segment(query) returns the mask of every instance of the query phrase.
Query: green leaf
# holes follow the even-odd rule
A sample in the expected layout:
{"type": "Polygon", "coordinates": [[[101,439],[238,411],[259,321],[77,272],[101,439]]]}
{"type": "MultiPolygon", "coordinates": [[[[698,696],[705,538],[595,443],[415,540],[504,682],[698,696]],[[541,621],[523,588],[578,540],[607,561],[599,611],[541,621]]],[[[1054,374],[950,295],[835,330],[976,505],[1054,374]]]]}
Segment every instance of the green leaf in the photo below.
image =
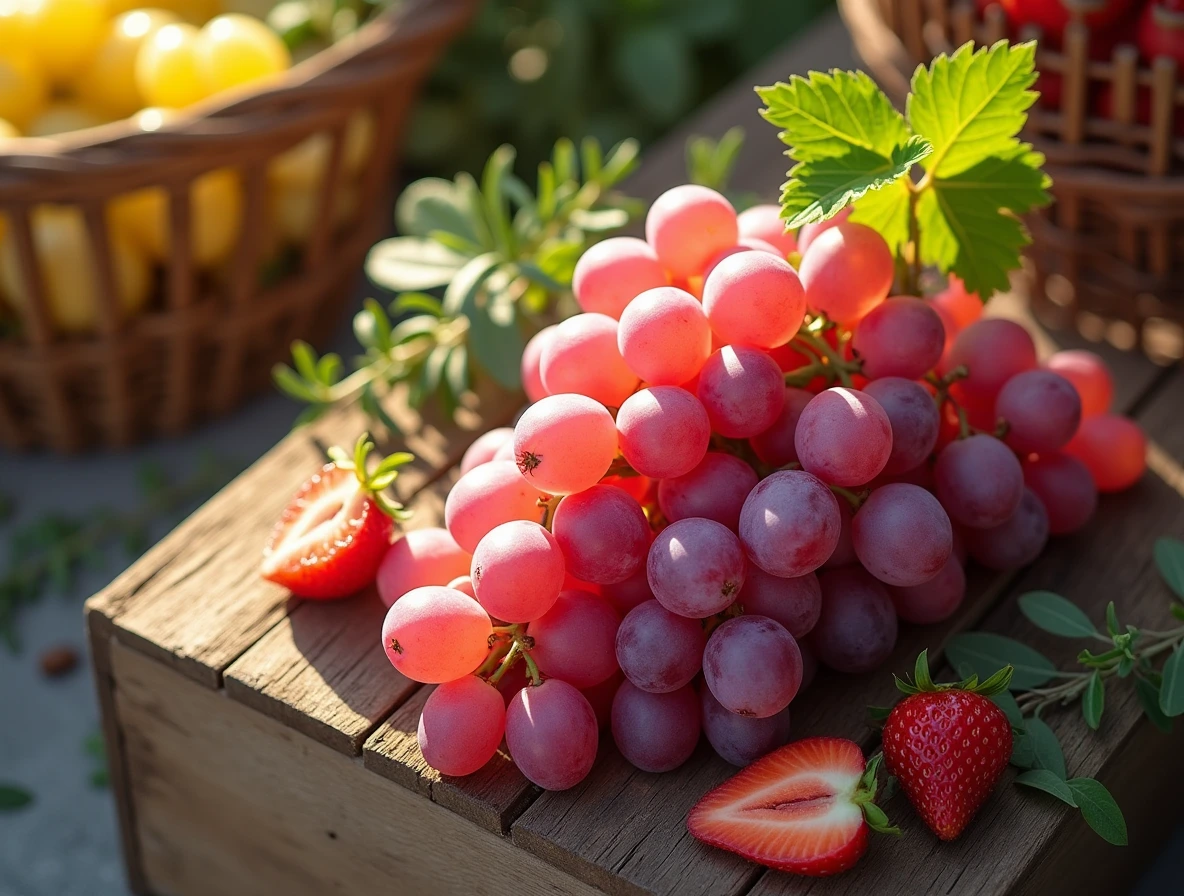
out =
{"type": "Polygon", "coordinates": [[[900,835],[900,828],[892,825],[886,813],[874,803],[870,802],[860,804],[869,827],[880,833],[900,835]]]}
{"type": "Polygon", "coordinates": [[[1116,609],[1114,601],[1109,601],[1106,608],[1106,614],[1107,630],[1111,637],[1117,636],[1122,630],[1116,613],[1116,609]]]}
{"type": "Polygon", "coordinates": [[[276,364],[272,370],[272,378],[279,389],[296,400],[312,403],[318,401],[318,396],[296,372],[284,364],[276,364]]]}
{"type": "Polygon", "coordinates": [[[317,356],[315,350],[307,343],[301,340],[297,340],[292,343],[291,348],[295,368],[304,379],[313,383],[318,382],[317,369],[317,356]]]}
{"type": "Polygon", "coordinates": [[[1025,721],[1014,696],[1009,691],[1005,690],[989,695],[989,697],[1005,714],[1010,724],[1017,728],[1024,728],[1025,721]]]}
{"type": "Polygon", "coordinates": [[[923,649],[919,655],[915,663],[914,674],[914,682],[917,688],[923,691],[929,691],[936,690],[930,673],[927,653],[927,649],[923,649]]]}
{"type": "Polygon", "coordinates": [[[1018,142],[1016,136],[1025,124],[1027,110],[1038,96],[1030,89],[1037,77],[1034,67],[1036,44],[1031,41],[1013,45],[1001,40],[989,48],[974,49],[973,43],[966,43],[951,56],[940,54],[928,67],[919,65],[913,76],[906,111],[913,130],[933,144],[934,154],[929,169],[935,177],[947,177],[964,172],[990,158],[1013,150],[1018,142]]]}
{"type": "Polygon", "coordinates": [[[476,304],[476,298],[484,281],[501,262],[501,257],[496,253],[486,253],[471,260],[453,276],[444,294],[443,309],[449,315],[465,314],[471,317],[476,304]]]}
{"type": "Polygon", "coordinates": [[[1172,720],[1162,712],[1160,704],[1160,689],[1155,683],[1140,676],[1135,679],[1135,689],[1145,715],[1155,726],[1166,733],[1170,733],[1172,729],[1172,720]]]}
{"type": "Polygon", "coordinates": [[[468,260],[465,256],[434,241],[418,237],[397,237],[380,241],[369,252],[365,265],[367,275],[378,285],[395,292],[428,289],[448,284],[465,265],[468,260]]]}
{"type": "Polygon", "coordinates": [[[429,177],[412,182],[403,189],[395,205],[395,220],[401,234],[409,236],[429,237],[433,231],[442,231],[458,236],[471,243],[476,241],[477,235],[466,213],[466,207],[456,185],[451,181],[439,178],[429,177]]]}
{"type": "Polygon", "coordinates": [[[1036,626],[1050,633],[1065,637],[1090,637],[1099,634],[1087,615],[1075,604],[1061,596],[1049,591],[1035,591],[1021,595],[1018,600],[1021,612],[1036,626]]]}
{"type": "Polygon", "coordinates": [[[1105,693],[1103,679],[1096,669],[1091,675],[1086,688],[1082,696],[1082,712],[1088,726],[1094,730],[1098,729],[1104,709],[1105,693]]]}
{"type": "Polygon", "coordinates": [[[33,802],[33,794],[29,791],[13,784],[0,783],[0,811],[14,811],[25,807],[33,802]]]}
{"type": "Polygon", "coordinates": [[[868,226],[880,233],[894,253],[900,254],[901,248],[910,240],[908,223],[909,191],[908,183],[902,178],[877,190],[867,193],[855,203],[851,220],[868,226]]]}
{"type": "Polygon", "coordinates": [[[1179,599],[1184,600],[1184,542],[1172,538],[1162,537],[1155,541],[1153,552],[1155,561],[1160,573],[1169,587],[1179,599]]]}
{"type": "Polygon", "coordinates": [[[872,721],[877,722],[882,722],[886,720],[892,711],[892,707],[868,706],[868,714],[872,721]]]}
{"type": "Polygon", "coordinates": [[[620,182],[637,168],[640,162],[640,144],[636,139],[628,138],[615,145],[609,152],[599,178],[600,183],[606,186],[612,186],[620,182]]]}
{"type": "Polygon", "coordinates": [[[969,685],[965,688],[984,696],[992,696],[998,693],[1008,692],[1015,669],[1010,666],[1005,666],[981,682],[975,681],[973,685],[969,685]]]}
{"type": "Polygon", "coordinates": [[[696,89],[697,69],[691,46],[683,35],[672,29],[654,25],[626,31],[615,43],[612,65],[616,77],[645,113],[661,123],[674,121],[689,107],[696,89]]]}
{"type": "Polygon", "coordinates": [[[1107,789],[1099,782],[1091,778],[1071,778],[1067,783],[1077,805],[1080,809],[1084,819],[1095,832],[1110,844],[1124,846],[1128,843],[1127,827],[1120,808],[1107,789]]]}
{"type": "Polygon", "coordinates": [[[464,345],[458,345],[451,350],[445,365],[444,376],[451,394],[458,399],[469,390],[468,351],[464,345]]]}
{"type": "Polygon", "coordinates": [[[391,305],[391,314],[400,315],[412,312],[419,312],[431,314],[438,317],[442,315],[442,305],[439,299],[429,294],[420,292],[406,292],[400,294],[391,305]]]}
{"type": "Polygon", "coordinates": [[[1067,770],[1062,748],[1056,735],[1044,721],[1036,716],[1023,720],[1026,734],[1030,740],[1033,756],[1033,766],[1053,773],[1063,780],[1067,777],[1067,770]]]}
{"type": "Polygon", "coordinates": [[[491,225],[498,248],[508,257],[516,256],[516,245],[509,217],[503,185],[505,178],[511,171],[516,154],[514,147],[502,144],[489,157],[483,172],[482,185],[482,194],[486,216],[491,225]]]}
{"type": "Polygon", "coordinates": [[[1013,734],[1013,748],[1009,763],[1019,768],[1028,769],[1036,767],[1036,760],[1032,738],[1025,733],[1013,734]]]}
{"type": "Polygon", "coordinates": [[[981,632],[963,632],[952,637],[946,648],[947,659],[958,668],[964,663],[981,677],[989,677],[1001,667],[1010,664],[1014,669],[1011,684],[1012,689],[1025,690],[1044,684],[1055,675],[1056,669],[1052,662],[1032,648],[1010,638],[993,633],[981,632]]]}
{"type": "Polygon", "coordinates": [[[495,320],[486,307],[470,317],[469,347],[474,360],[501,386],[510,390],[521,389],[521,359],[526,344],[516,319],[513,315],[495,320]]]}
{"type": "Polygon", "coordinates": [[[1163,680],[1160,689],[1160,707],[1166,716],[1173,717],[1184,714],[1184,648],[1177,647],[1167,660],[1162,671],[1163,680]]]}
{"type": "Polygon", "coordinates": [[[1022,772],[1016,778],[1016,783],[1025,786],[1040,790],[1052,795],[1071,806],[1076,806],[1073,793],[1064,778],[1046,769],[1038,768],[1022,772]]]}
{"type": "Polygon", "coordinates": [[[610,208],[591,210],[577,209],[572,212],[569,219],[573,226],[590,233],[600,233],[615,230],[625,226],[629,220],[629,214],[622,209],[610,208]]]}

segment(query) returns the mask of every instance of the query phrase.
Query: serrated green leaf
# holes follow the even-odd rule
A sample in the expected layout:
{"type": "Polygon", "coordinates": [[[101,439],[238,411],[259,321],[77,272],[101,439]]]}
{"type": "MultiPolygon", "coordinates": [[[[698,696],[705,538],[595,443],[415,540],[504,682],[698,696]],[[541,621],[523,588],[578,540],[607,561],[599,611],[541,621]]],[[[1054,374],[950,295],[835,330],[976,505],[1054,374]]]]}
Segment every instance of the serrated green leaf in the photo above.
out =
{"type": "Polygon", "coordinates": [[[1165,582],[1178,598],[1184,601],[1184,542],[1172,538],[1162,537],[1156,540],[1153,551],[1155,561],[1158,569],[1165,582]]]}
{"type": "Polygon", "coordinates": [[[1034,767],[1048,770],[1063,779],[1067,778],[1067,770],[1062,748],[1056,735],[1042,719],[1035,717],[1023,720],[1025,731],[1031,742],[1034,762],[1034,767]]]}
{"type": "Polygon", "coordinates": [[[1172,720],[1164,714],[1160,706],[1160,689],[1156,684],[1140,676],[1135,679],[1135,689],[1143,710],[1149,721],[1162,731],[1169,734],[1172,729],[1172,720]]]}
{"type": "Polygon", "coordinates": [[[476,298],[485,280],[501,263],[501,257],[496,253],[486,253],[471,260],[458,271],[449,283],[444,295],[443,306],[445,313],[451,316],[462,314],[472,317],[472,311],[476,303],[476,298]]]}
{"type": "Polygon", "coordinates": [[[471,243],[476,241],[477,236],[465,210],[465,205],[454,182],[430,176],[413,182],[403,189],[395,205],[395,219],[400,232],[407,236],[430,237],[433,231],[443,231],[458,236],[471,243]]]}
{"type": "Polygon", "coordinates": [[[899,255],[902,248],[910,240],[908,220],[909,200],[909,185],[903,178],[866,194],[856,201],[851,220],[868,226],[880,233],[894,253],[899,255]]]}
{"type": "Polygon", "coordinates": [[[964,632],[953,636],[946,648],[947,659],[958,668],[964,663],[982,677],[989,677],[1005,665],[1013,665],[1012,690],[1022,690],[1037,687],[1051,679],[1057,671],[1051,661],[1032,648],[1010,638],[993,633],[981,632],[964,632]]]}
{"type": "Polygon", "coordinates": [[[1038,768],[1022,772],[1016,778],[1016,783],[1025,786],[1043,791],[1054,796],[1070,806],[1076,806],[1074,795],[1065,779],[1046,769],[1038,768]]]}
{"type": "Polygon", "coordinates": [[[1035,591],[1021,595],[1018,600],[1021,612],[1036,626],[1050,633],[1065,637],[1091,637],[1099,634],[1087,615],[1075,604],[1060,595],[1047,591],[1035,591]]]}
{"type": "Polygon", "coordinates": [[[467,257],[430,239],[417,237],[396,237],[380,241],[370,250],[365,263],[366,274],[378,285],[395,292],[428,289],[446,285],[455,278],[469,260],[467,257]]]}
{"type": "Polygon", "coordinates": [[[1088,726],[1094,730],[1098,729],[1104,709],[1105,693],[1104,682],[1099,672],[1095,670],[1091,675],[1086,688],[1082,696],[1082,712],[1088,726]]]}
{"type": "Polygon", "coordinates": [[[1083,818],[1095,832],[1105,840],[1113,845],[1124,846],[1128,843],[1127,827],[1120,808],[1108,790],[1099,782],[1091,778],[1071,778],[1067,783],[1077,805],[1081,811],[1083,818]]]}
{"type": "Polygon", "coordinates": [[[928,167],[935,177],[944,178],[964,172],[992,157],[1008,153],[1018,144],[1017,135],[1025,123],[1028,109],[1038,96],[1030,89],[1037,77],[1034,66],[1036,44],[1028,42],[1013,45],[1001,40],[991,47],[975,49],[972,43],[965,44],[952,55],[941,54],[928,66],[919,66],[913,75],[906,113],[914,132],[926,138],[933,146],[934,154],[928,167]]]}
{"type": "Polygon", "coordinates": [[[1184,714],[1184,648],[1178,646],[1169,657],[1162,670],[1162,682],[1160,688],[1160,706],[1165,715],[1169,717],[1174,717],[1184,714]]]}
{"type": "Polygon", "coordinates": [[[11,811],[24,808],[33,802],[33,796],[31,792],[19,786],[0,782],[0,811],[11,811]]]}

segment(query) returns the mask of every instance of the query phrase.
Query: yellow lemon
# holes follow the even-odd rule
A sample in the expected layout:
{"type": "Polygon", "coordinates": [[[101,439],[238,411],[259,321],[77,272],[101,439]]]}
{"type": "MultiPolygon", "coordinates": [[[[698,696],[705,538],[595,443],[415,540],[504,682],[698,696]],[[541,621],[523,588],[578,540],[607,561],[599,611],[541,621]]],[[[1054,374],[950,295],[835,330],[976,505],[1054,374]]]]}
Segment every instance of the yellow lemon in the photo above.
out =
{"type": "Polygon", "coordinates": [[[261,21],[241,14],[225,14],[211,20],[201,31],[196,52],[199,72],[211,94],[248,84],[277,75],[290,67],[291,61],[289,51],[280,37],[261,21]]]}
{"type": "MultiPolygon", "coordinates": [[[[269,165],[268,174],[273,182],[286,186],[309,186],[320,183],[324,178],[327,170],[332,143],[328,134],[321,133],[310,136],[294,147],[277,156],[269,165]]],[[[352,115],[347,126],[343,151],[343,166],[348,177],[357,174],[368,159],[373,149],[374,135],[374,118],[368,110],[362,110],[352,115]]]]}
{"type": "MultiPolygon", "coordinates": [[[[305,245],[309,240],[317,220],[319,193],[319,186],[287,186],[273,188],[269,197],[272,227],[284,241],[292,245],[305,245]]],[[[332,222],[335,229],[355,218],[359,207],[359,193],[356,185],[349,184],[343,186],[334,199],[333,205],[332,222]]]]}
{"type": "Polygon", "coordinates": [[[196,54],[198,31],[193,25],[179,23],[164,26],[155,31],[139,48],[135,63],[135,82],[140,95],[148,105],[169,108],[182,108],[204,99],[209,94],[199,73],[196,54]]]}
{"type": "Polygon", "coordinates": [[[144,106],[145,102],[136,81],[136,60],[141,46],[154,34],[166,25],[178,23],[180,19],[175,13],[152,9],[140,9],[120,15],[109,24],[97,52],[78,78],[76,87],[77,95],[91,107],[102,110],[113,119],[128,117],[144,106]]]}
{"type": "Polygon", "coordinates": [[[218,0],[110,0],[110,9],[112,16],[150,6],[153,10],[161,10],[172,13],[184,21],[194,25],[200,26],[223,11],[223,4],[218,0]]]}
{"type": "Polygon", "coordinates": [[[51,80],[60,83],[67,82],[87,64],[99,45],[110,15],[107,0],[26,0],[26,12],[31,25],[30,43],[40,64],[51,80]]]}
{"type": "Polygon", "coordinates": [[[48,103],[49,87],[44,75],[32,55],[16,50],[5,49],[0,55],[0,117],[23,129],[48,103]]]}

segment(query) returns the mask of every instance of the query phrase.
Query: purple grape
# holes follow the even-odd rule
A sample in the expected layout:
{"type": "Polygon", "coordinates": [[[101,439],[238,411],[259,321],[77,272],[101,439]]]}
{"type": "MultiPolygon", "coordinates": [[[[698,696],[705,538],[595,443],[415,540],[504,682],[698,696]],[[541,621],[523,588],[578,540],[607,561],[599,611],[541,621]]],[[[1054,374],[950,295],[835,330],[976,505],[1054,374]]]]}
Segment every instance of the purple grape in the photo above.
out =
{"type": "Polygon", "coordinates": [[[826,571],[819,574],[823,597],[822,614],[809,639],[810,648],[819,662],[836,671],[848,673],[864,673],[878,668],[891,656],[898,633],[898,620],[886,586],[861,567],[850,566],[826,571]]]}
{"type": "Polygon", "coordinates": [[[781,412],[785,398],[784,377],[777,363],[767,354],[755,348],[739,345],[725,346],[712,354],[700,371],[697,395],[706,410],[714,431],[728,438],[750,438],[769,428],[781,412]]]}
{"type": "Polygon", "coordinates": [[[946,339],[944,326],[938,314],[926,301],[910,296],[901,296],[888,299],[871,310],[857,325],[853,334],[852,347],[862,359],[864,375],[873,380],[891,377],[901,377],[912,380],[921,378],[937,364],[944,351],[946,339]]]}
{"type": "Polygon", "coordinates": [[[848,487],[864,485],[880,474],[892,453],[892,432],[889,418],[876,399],[862,391],[834,386],[814,397],[800,415],[795,436],[795,446],[801,466],[829,484],[848,487]]]}
{"type": "Polygon", "coordinates": [[[1082,401],[1075,388],[1067,379],[1051,371],[1038,369],[1019,373],[1006,382],[996,399],[995,415],[1007,421],[1008,429],[1004,439],[1008,445],[1021,454],[1049,452],[1057,450],[1067,444],[1076,432],[1082,417],[1082,401]]]}
{"type": "Polygon", "coordinates": [[[853,511],[849,502],[845,501],[837,501],[840,514],[841,527],[838,541],[833,552],[824,564],[822,568],[835,568],[853,564],[858,562],[854,547],[852,536],[852,529],[853,511]]]}
{"type": "Polygon", "coordinates": [[[655,693],[672,692],[691,682],[701,669],[703,652],[706,640],[700,621],[672,613],[655,600],[649,600],[632,609],[621,623],[616,635],[616,658],[627,678],[641,689],[655,693]]]}
{"type": "Polygon", "coordinates": [[[1049,518],[1046,510],[1034,491],[1025,487],[1018,507],[1011,517],[998,526],[982,529],[968,529],[964,532],[970,556],[988,568],[1004,571],[1018,569],[1034,561],[1046,543],[1049,535],[1049,518]]]}
{"type": "Polygon", "coordinates": [[[643,563],[633,575],[621,582],[603,585],[600,589],[605,600],[617,610],[618,614],[624,616],[641,603],[653,599],[653,594],[649,586],[646,568],[643,563]]]}
{"type": "Polygon", "coordinates": [[[796,641],[782,625],[767,617],[752,615],[744,615],[727,620],[716,629],[708,640],[703,659],[704,678],[713,695],[728,710],[748,717],[765,718],[776,714],[789,705],[799,689],[802,675],[802,660],[796,641]]]}
{"type": "Polygon", "coordinates": [[[1098,504],[1098,492],[1088,468],[1077,458],[1054,451],[1029,460],[1023,464],[1025,484],[1036,494],[1048,513],[1050,535],[1067,534],[1078,531],[1092,519],[1098,504]]]}
{"type": "Polygon", "coordinates": [[[972,528],[986,528],[999,525],[1012,516],[1019,504],[1024,488],[1022,468],[1014,453],[999,440],[990,435],[978,434],[949,444],[939,454],[934,472],[936,494],[951,520],[972,528]]]}
{"type": "Polygon", "coordinates": [[[744,582],[746,569],[744,552],[736,536],[719,522],[700,518],[689,518],[673,523],[656,536],[649,552],[647,567],[649,583],[656,599],[671,612],[691,618],[704,618],[724,610],[734,602],[744,582]]]}
{"type": "Polygon", "coordinates": [[[731,712],[722,706],[707,687],[702,687],[699,694],[703,731],[712,747],[721,758],[733,765],[743,767],[788,742],[790,737],[790,711],[788,707],[767,718],[752,718],[731,712]]]}
{"type": "Polygon", "coordinates": [[[649,524],[641,507],[633,497],[619,487],[608,485],[595,485],[588,489],[565,497],[556,509],[552,530],[565,558],[567,572],[583,581],[598,584],[609,584],[623,581],[642,567],[646,558],[651,535],[649,524]]]}
{"type": "Polygon", "coordinates": [[[802,576],[819,568],[835,552],[841,529],[841,518],[837,499],[827,486],[812,474],[802,471],[779,471],[762,480],[749,494],[742,509],[739,527],[740,539],[749,558],[767,573],[785,578],[802,576]]]}
{"type": "Polygon", "coordinates": [[[505,734],[507,745],[517,767],[528,780],[546,790],[566,790],[587,777],[595,761],[598,741],[598,727],[594,711],[587,698],[571,685],[559,679],[548,679],[536,686],[524,687],[513,696],[507,709],[505,734]]]}
{"type": "Polygon", "coordinates": [[[852,527],[853,542],[857,556],[864,567],[876,577],[887,584],[899,586],[919,585],[937,575],[952,554],[952,528],[949,518],[936,498],[920,487],[904,483],[893,483],[875,489],[854,517],[852,527]]]}
{"type": "Polygon", "coordinates": [[[936,445],[940,428],[940,415],[933,397],[917,382],[897,377],[886,377],[866,384],[863,391],[874,398],[887,414],[892,430],[892,449],[882,475],[897,475],[914,469],[924,462],[936,445]]]}
{"type": "Polygon", "coordinates": [[[813,398],[813,394],[802,389],[791,387],[785,387],[785,403],[781,412],[770,427],[749,440],[751,446],[760,460],[774,467],[781,467],[798,460],[795,444],[795,435],[800,414],[813,398]]]}
{"type": "Polygon", "coordinates": [[[734,531],[738,528],[741,510],[746,496],[757,484],[759,478],[750,465],[735,456],[719,452],[708,452],[703,459],[692,471],[681,477],[661,480],[658,485],[658,503],[663,514],[669,522],[695,517],[714,520],[734,531]]]}
{"type": "Polygon", "coordinates": [[[804,637],[816,624],[821,611],[821,591],[816,574],[810,573],[794,578],[784,578],[770,575],[754,565],[749,568],[745,584],[740,593],[739,600],[746,613],[770,618],[782,625],[796,640],[804,637]]]}
{"type": "Polygon", "coordinates": [[[898,616],[905,621],[916,624],[932,624],[949,618],[960,606],[965,596],[966,580],[962,563],[952,554],[937,576],[919,585],[904,587],[889,587],[889,593],[898,616]]]}
{"type": "Polygon", "coordinates": [[[641,690],[627,680],[620,685],[613,702],[611,726],[614,740],[623,757],[639,769],[649,772],[665,772],[675,769],[689,759],[697,745],[701,729],[699,701],[693,688],[688,685],[671,693],[657,694],[641,690]]]}

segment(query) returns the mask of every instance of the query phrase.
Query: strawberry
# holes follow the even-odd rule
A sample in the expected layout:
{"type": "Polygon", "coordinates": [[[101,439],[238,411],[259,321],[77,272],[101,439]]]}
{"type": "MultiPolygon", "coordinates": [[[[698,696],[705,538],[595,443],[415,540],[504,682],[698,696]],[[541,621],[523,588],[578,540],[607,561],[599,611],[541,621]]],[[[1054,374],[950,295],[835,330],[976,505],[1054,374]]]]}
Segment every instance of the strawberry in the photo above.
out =
{"type": "Polygon", "coordinates": [[[356,444],[353,458],[336,446],[329,451],[332,461],[304,483],[283,511],[264,549],[262,576],[285,587],[298,596],[313,599],[333,599],[347,597],[374,581],[379,564],[390,545],[395,520],[406,519],[407,511],[382,493],[395,479],[400,466],[414,459],[409,453],[388,455],[371,474],[366,472],[366,460],[374,445],[364,433],[356,444]]]}
{"type": "Polygon", "coordinates": [[[704,796],[691,810],[687,823],[690,833],[702,842],[731,851],[771,868],[812,876],[829,876],[846,870],[854,865],[867,849],[869,828],[885,833],[900,833],[874,803],[879,755],[866,763],[859,745],[841,738],[815,737],[791,743],[763,757],[704,796]]]}
{"type": "Polygon", "coordinates": [[[1007,689],[1013,669],[1008,666],[980,684],[976,676],[956,684],[934,684],[930,677],[925,650],[917,660],[914,684],[897,679],[898,687],[908,695],[889,712],[882,733],[884,755],[889,772],[897,777],[901,788],[929,828],[942,840],[953,840],[959,836],[996,786],[1012,754],[1012,731],[1005,713],[988,697],[1007,689]]]}

